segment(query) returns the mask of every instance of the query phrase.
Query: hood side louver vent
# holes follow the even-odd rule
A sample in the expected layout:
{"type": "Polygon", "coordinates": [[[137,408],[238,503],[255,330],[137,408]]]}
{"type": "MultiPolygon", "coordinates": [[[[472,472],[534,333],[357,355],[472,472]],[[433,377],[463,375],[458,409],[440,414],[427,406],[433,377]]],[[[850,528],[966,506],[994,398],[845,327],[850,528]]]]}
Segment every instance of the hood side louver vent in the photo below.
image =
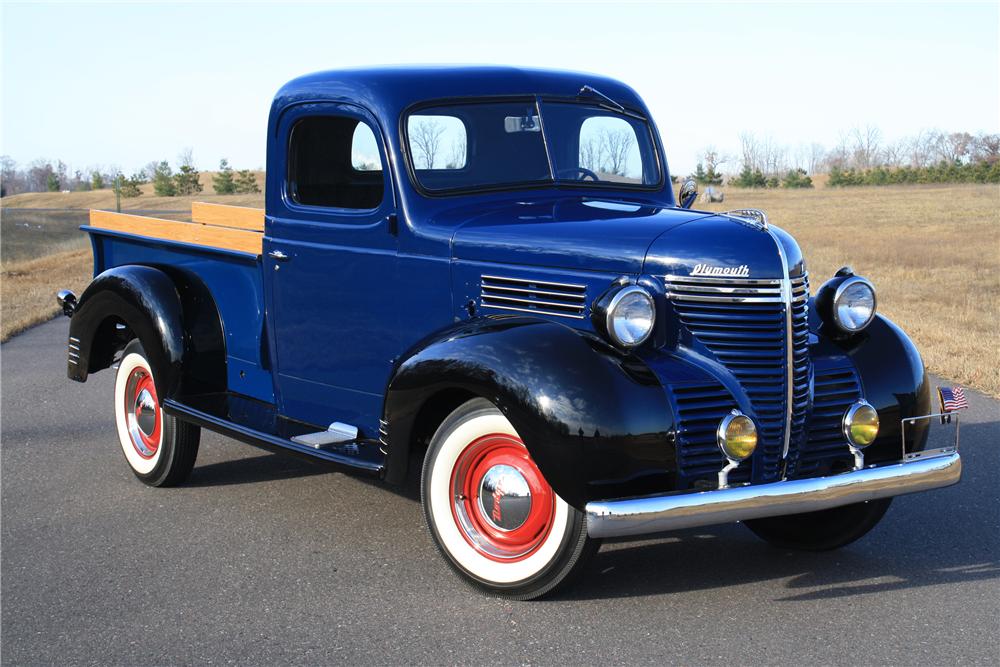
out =
{"type": "Polygon", "coordinates": [[[525,279],[483,275],[481,281],[480,304],[482,308],[524,312],[580,319],[584,318],[586,307],[586,286],[582,285],[525,279]]]}

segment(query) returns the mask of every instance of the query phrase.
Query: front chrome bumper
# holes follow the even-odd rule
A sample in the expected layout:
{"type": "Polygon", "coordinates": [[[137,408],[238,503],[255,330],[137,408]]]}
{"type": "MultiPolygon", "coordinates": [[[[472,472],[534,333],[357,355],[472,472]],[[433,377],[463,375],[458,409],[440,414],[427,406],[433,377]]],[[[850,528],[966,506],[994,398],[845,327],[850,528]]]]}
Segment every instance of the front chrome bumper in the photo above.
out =
{"type": "Polygon", "coordinates": [[[895,496],[944,487],[957,483],[961,476],[961,460],[956,446],[931,451],[909,454],[899,463],[861,469],[827,477],[781,481],[767,484],[732,487],[717,490],[606,501],[589,502],[586,506],[588,535],[595,538],[633,536],[672,530],[822,510],[859,502],[895,496]]]}

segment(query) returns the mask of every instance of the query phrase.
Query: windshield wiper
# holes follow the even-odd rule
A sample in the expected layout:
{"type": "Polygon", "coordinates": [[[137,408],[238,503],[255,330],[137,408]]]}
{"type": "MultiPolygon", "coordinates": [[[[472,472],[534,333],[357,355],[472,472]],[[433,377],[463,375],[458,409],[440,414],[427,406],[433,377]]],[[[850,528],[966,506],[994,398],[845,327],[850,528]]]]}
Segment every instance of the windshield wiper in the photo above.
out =
{"type": "Polygon", "coordinates": [[[589,97],[595,97],[604,101],[607,106],[620,113],[625,114],[626,110],[623,106],[608,96],[602,93],[589,85],[584,85],[580,90],[578,94],[578,98],[589,97]]]}
{"type": "Polygon", "coordinates": [[[643,115],[626,109],[623,105],[589,85],[584,85],[578,93],[577,98],[595,98],[601,101],[599,106],[616,112],[623,115],[641,120],[646,120],[643,115]]]}

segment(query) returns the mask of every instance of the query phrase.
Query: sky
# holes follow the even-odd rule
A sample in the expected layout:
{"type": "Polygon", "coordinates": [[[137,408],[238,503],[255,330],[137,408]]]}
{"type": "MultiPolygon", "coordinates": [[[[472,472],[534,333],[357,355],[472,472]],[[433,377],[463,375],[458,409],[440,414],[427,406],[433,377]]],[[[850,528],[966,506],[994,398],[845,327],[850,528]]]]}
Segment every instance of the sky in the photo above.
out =
{"type": "Polygon", "coordinates": [[[742,131],[794,149],[816,142],[831,147],[854,126],[877,125],[889,141],[927,129],[1000,133],[1000,4],[802,4],[634,4],[617,1],[598,3],[410,3],[406,4],[260,3],[1,3],[0,8],[0,151],[23,164],[37,158],[61,159],[73,168],[114,165],[129,173],[156,159],[175,162],[182,149],[191,148],[198,168],[213,169],[224,156],[238,169],[264,166],[266,122],[271,96],[285,81],[308,72],[340,67],[408,63],[485,63],[558,68],[593,72],[619,78],[635,88],[645,100],[662,135],[672,173],[689,173],[708,145],[735,156],[742,131]]]}

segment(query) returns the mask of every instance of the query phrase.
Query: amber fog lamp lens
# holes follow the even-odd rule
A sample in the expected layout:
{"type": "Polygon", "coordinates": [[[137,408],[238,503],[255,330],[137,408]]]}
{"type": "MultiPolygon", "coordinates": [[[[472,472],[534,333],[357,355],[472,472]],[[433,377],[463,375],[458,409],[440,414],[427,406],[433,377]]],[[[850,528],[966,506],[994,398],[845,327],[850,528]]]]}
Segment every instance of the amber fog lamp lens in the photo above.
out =
{"type": "Polygon", "coordinates": [[[879,430],[879,419],[877,411],[868,403],[860,402],[852,406],[845,415],[843,426],[844,434],[850,443],[856,447],[862,448],[872,444],[876,438],[879,430]]]}
{"type": "Polygon", "coordinates": [[[741,461],[750,457],[757,444],[757,432],[753,421],[747,416],[734,412],[724,418],[720,424],[717,434],[718,445],[727,458],[734,461],[741,461]]]}

